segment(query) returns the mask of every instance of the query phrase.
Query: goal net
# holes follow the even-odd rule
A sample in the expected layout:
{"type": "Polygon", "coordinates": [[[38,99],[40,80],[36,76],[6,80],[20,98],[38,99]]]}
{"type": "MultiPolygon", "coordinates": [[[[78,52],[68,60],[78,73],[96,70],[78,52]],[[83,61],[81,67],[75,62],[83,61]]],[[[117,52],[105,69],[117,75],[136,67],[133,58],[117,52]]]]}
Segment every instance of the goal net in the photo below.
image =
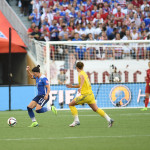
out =
{"type": "MultiPolygon", "coordinates": [[[[129,41],[65,41],[55,41],[46,42],[34,41],[34,48],[32,54],[35,60],[36,64],[41,65],[42,73],[46,75],[50,81],[51,88],[50,99],[50,103],[55,105],[59,109],[69,109],[68,105],[70,101],[77,96],[78,96],[77,89],[67,89],[66,84],[78,84],[78,73],[75,66],[78,61],[82,61],[84,64],[84,70],[90,78],[92,88],[98,107],[105,108],[126,107],[144,107],[145,87],[145,83],[146,71],[148,68],[148,63],[150,55],[150,41],[146,40],[131,40],[133,41],[128,40],[129,41]]],[[[77,108],[89,108],[87,104],[77,106],[77,108]]]]}

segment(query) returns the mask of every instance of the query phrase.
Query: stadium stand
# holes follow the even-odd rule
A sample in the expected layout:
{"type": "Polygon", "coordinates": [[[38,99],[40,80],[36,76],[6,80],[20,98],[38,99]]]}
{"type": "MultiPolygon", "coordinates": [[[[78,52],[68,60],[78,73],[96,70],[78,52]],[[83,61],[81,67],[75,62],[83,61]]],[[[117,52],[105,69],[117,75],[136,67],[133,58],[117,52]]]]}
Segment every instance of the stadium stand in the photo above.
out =
{"type": "MultiPolygon", "coordinates": [[[[54,0],[16,0],[16,5],[21,8],[20,11],[20,17],[28,16],[28,22],[30,23],[31,27],[28,26],[28,30],[27,33],[30,38],[34,38],[40,41],[72,41],[99,40],[145,40],[149,39],[150,32],[150,0],[89,0],[58,0],[60,1],[54,0]],[[35,33],[35,30],[39,30],[38,33],[38,38],[34,37],[35,33]]],[[[87,59],[91,59],[88,53],[87,55],[87,59]]],[[[95,49],[93,51],[94,55],[96,55],[95,49]]]]}

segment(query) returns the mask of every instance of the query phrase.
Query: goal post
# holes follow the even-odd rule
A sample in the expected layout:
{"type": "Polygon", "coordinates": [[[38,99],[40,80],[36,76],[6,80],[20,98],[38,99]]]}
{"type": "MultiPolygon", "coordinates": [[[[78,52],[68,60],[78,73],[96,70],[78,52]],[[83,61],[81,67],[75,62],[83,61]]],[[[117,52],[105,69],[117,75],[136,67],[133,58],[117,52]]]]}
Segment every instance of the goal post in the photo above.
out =
{"type": "MultiPolygon", "coordinates": [[[[78,73],[75,68],[76,62],[81,61],[84,63],[84,70],[87,74],[91,82],[92,89],[98,106],[102,108],[132,108],[145,107],[143,102],[145,95],[145,83],[146,71],[148,68],[148,64],[150,56],[150,40],[130,40],[126,41],[122,40],[113,40],[111,41],[50,41],[48,42],[34,41],[36,53],[34,57],[36,61],[41,67],[43,75],[44,73],[50,81],[51,88],[50,99],[50,104],[54,104],[58,109],[69,109],[68,104],[74,97],[78,96],[77,89],[68,89],[65,84],[78,84],[78,73]]],[[[86,104],[82,106],[80,105],[76,108],[90,108],[86,104]]]]}

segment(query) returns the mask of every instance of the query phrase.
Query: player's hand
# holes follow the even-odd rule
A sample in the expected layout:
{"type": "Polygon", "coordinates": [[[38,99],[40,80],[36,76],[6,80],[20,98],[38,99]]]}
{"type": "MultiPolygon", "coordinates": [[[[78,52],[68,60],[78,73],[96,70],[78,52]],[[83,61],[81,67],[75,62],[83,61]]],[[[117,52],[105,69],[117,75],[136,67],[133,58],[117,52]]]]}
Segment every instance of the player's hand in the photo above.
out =
{"type": "Polygon", "coordinates": [[[72,88],[72,84],[68,84],[66,85],[68,88],[72,88]]]}
{"type": "Polygon", "coordinates": [[[80,89],[79,87],[78,92],[81,93],[81,88],[80,89]]]}
{"type": "Polygon", "coordinates": [[[29,71],[30,70],[30,66],[27,66],[26,69],[26,71],[29,71]]]}
{"type": "Polygon", "coordinates": [[[48,95],[45,95],[44,98],[46,101],[48,99],[48,95]]]}

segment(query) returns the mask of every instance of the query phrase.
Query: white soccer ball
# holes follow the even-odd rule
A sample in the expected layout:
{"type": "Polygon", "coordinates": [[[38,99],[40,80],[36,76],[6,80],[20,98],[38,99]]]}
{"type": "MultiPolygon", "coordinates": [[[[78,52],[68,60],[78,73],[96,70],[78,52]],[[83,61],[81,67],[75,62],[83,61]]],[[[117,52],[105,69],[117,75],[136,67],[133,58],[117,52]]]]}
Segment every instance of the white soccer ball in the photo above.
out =
{"type": "Polygon", "coordinates": [[[115,77],[114,80],[114,82],[119,82],[119,77],[115,77]]]}
{"type": "Polygon", "coordinates": [[[16,125],[17,121],[14,117],[10,117],[7,122],[10,127],[12,127],[16,125]]]}

